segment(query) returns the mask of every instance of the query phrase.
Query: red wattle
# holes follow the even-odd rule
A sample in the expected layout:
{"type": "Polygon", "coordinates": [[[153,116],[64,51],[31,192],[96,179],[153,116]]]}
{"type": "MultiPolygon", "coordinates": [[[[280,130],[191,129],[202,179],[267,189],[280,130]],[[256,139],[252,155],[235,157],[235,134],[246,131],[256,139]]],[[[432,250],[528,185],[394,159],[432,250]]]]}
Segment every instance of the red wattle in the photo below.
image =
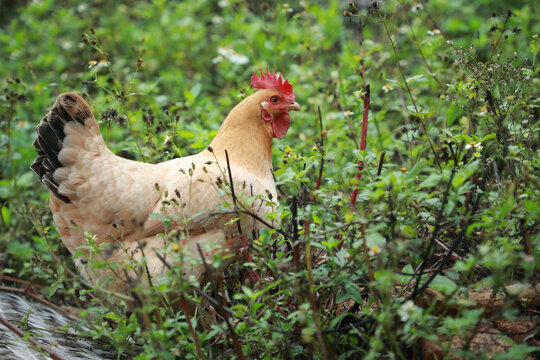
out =
{"type": "Polygon", "coordinates": [[[271,123],[273,131],[273,136],[279,139],[282,139],[286,134],[291,123],[290,116],[287,112],[286,112],[277,116],[271,123]]]}

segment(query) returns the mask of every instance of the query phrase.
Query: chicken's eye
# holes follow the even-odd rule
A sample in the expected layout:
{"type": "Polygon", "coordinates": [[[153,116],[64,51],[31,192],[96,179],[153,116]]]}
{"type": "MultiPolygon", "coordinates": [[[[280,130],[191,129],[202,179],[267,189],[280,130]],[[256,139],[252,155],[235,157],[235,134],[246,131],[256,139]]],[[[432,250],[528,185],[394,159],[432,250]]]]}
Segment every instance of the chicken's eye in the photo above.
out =
{"type": "Polygon", "coordinates": [[[274,96],[273,98],[272,96],[270,100],[275,104],[277,104],[281,101],[280,100],[278,97],[274,96]]]}

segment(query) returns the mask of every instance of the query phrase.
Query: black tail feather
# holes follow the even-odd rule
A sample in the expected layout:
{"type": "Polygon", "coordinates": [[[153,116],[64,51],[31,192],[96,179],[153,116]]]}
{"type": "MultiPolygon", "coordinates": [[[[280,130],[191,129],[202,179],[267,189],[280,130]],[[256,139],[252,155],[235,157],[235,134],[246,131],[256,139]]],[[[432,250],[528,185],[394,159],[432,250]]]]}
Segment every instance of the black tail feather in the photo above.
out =
{"type": "Polygon", "coordinates": [[[51,112],[51,115],[48,122],[50,128],[61,141],[64,139],[65,135],[63,128],[66,123],[66,122],[62,120],[62,118],[58,116],[55,112],[51,112]]]}
{"type": "Polygon", "coordinates": [[[31,169],[39,176],[44,186],[54,194],[59,199],[67,203],[71,203],[71,200],[66,196],[58,192],[58,185],[54,180],[53,175],[55,170],[63,166],[59,160],[58,157],[63,145],[63,141],[65,137],[64,126],[71,121],[75,121],[83,125],[91,113],[85,101],[79,96],[74,94],[66,93],[59,96],[51,110],[41,121],[36,129],[38,136],[33,145],[37,152],[38,156],[31,165],[31,169]]]}
{"type": "Polygon", "coordinates": [[[42,182],[45,187],[52,192],[58,198],[66,203],[71,203],[70,199],[64,195],[59,193],[58,190],[58,186],[51,177],[50,173],[46,173],[42,178],[42,182]]]}
{"type": "Polygon", "coordinates": [[[54,170],[61,166],[56,166],[50,163],[50,158],[45,158],[43,161],[43,168],[48,172],[54,172],[54,170]]]}
{"type": "Polygon", "coordinates": [[[40,180],[46,173],[47,172],[44,166],[42,166],[43,162],[46,158],[46,156],[42,155],[41,156],[37,156],[39,157],[35,159],[31,166],[31,169],[39,176],[40,180]]]}
{"type": "MultiPolygon", "coordinates": [[[[57,157],[62,147],[62,140],[64,139],[59,138],[51,127],[50,124],[46,124],[46,126],[42,126],[37,129],[39,142],[45,146],[44,149],[47,149],[57,157]]],[[[44,151],[47,153],[47,150],[44,151]]]]}

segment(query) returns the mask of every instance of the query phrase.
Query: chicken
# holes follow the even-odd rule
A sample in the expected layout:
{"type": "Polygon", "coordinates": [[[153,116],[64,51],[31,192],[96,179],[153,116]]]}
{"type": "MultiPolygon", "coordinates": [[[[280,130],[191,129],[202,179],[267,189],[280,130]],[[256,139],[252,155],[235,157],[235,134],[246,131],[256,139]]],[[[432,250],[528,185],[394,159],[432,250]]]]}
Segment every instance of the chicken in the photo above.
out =
{"type": "Polygon", "coordinates": [[[78,95],[71,93],[60,94],[50,111],[37,126],[38,137],[34,143],[38,156],[31,167],[38,175],[50,194],[50,208],[62,240],[72,254],[82,250],[83,255],[74,258],[76,265],[87,280],[115,292],[126,293],[133,284],[152,281],[168,271],[167,264],[178,270],[187,278],[191,276],[202,282],[212,278],[206,262],[210,263],[213,256],[221,257],[225,265],[236,259],[240,248],[263,224],[247,213],[251,212],[262,219],[277,206],[277,194],[272,171],[271,150],[273,138],[283,139],[290,125],[289,111],[301,109],[295,101],[292,85],[279,74],[268,70],[252,76],[251,85],[259,90],[236,105],[226,118],[209,147],[197,154],[156,164],[133,161],[116,156],[106,146],[89,105],[78,95]],[[100,267],[86,266],[90,259],[110,262],[113,266],[100,267]],[[92,243],[98,247],[100,251],[92,251],[92,243]],[[235,186],[231,189],[229,181],[230,175],[235,186]],[[241,227],[234,221],[238,216],[241,227]],[[233,189],[236,198],[230,197],[233,189]],[[227,165],[226,150],[229,160],[227,165]]]}

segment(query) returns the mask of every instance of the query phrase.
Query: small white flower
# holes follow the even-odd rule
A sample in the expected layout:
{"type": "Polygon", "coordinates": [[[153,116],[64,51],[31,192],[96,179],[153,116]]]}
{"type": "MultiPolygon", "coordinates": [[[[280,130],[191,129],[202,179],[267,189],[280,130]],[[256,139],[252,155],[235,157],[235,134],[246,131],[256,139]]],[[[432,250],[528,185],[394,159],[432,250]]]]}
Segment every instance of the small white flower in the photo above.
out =
{"type": "Polygon", "coordinates": [[[222,24],[223,22],[223,18],[219,16],[215,15],[217,16],[214,16],[211,20],[212,23],[215,24],[222,24]]]}
{"type": "Polygon", "coordinates": [[[91,60],[88,62],[89,68],[92,68],[96,66],[97,65],[97,61],[93,60],[91,60]]]}
{"type": "Polygon", "coordinates": [[[477,152],[482,150],[483,148],[481,144],[481,142],[472,141],[467,144],[466,143],[465,149],[473,149],[477,151],[477,152]]]}
{"type": "Polygon", "coordinates": [[[97,69],[102,68],[108,67],[109,65],[108,61],[104,59],[103,59],[99,61],[96,66],[97,69]]]}
{"type": "Polygon", "coordinates": [[[89,232],[85,232],[84,234],[86,238],[86,242],[88,243],[93,242],[95,243],[97,239],[97,237],[96,235],[89,232]]]}
{"type": "Polygon", "coordinates": [[[486,115],[487,111],[487,105],[486,107],[485,105],[481,107],[479,115],[482,116],[486,115]]]}
{"type": "Polygon", "coordinates": [[[289,12],[289,13],[294,11],[294,9],[290,7],[291,6],[287,3],[284,3],[283,6],[283,11],[288,12],[289,12]]]}
{"type": "Polygon", "coordinates": [[[477,158],[481,157],[481,153],[477,151],[477,152],[474,153],[474,157],[477,158]]]}
{"type": "Polygon", "coordinates": [[[238,53],[232,49],[227,47],[219,47],[218,49],[218,53],[219,55],[213,59],[213,63],[217,63],[225,59],[229,60],[232,63],[236,64],[241,65],[249,63],[249,59],[247,56],[238,53]]]}
{"type": "Polygon", "coordinates": [[[28,122],[27,122],[23,120],[22,120],[18,122],[16,126],[18,127],[16,128],[22,129],[26,129],[30,127],[28,122]]]}
{"type": "Polygon", "coordinates": [[[433,30],[428,30],[427,33],[429,36],[434,36],[440,34],[440,30],[438,29],[431,29],[433,30]]]}
{"type": "Polygon", "coordinates": [[[341,113],[334,113],[336,112],[327,114],[327,118],[330,120],[336,119],[339,118],[340,118],[345,114],[341,113]]]}
{"type": "Polygon", "coordinates": [[[220,8],[224,8],[229,6],[229,1],[227,0],[220,0],[219,2],[218,0],[218,5],[220,8]]]}
{"type": "Polygon", "coordinates": [[[229,61],[235,64],[241,65],[249,63],[249,58],[246,56],[241,54],[235,53],[230,57],[229,56],[229,61]]]}
{"type": "Polygon", "coordinates": [[[73,43],[70,41],[63,41],[61,44],[62,49],[67,50],[71,49],[73,47],[73,43]]]}
{"type": "Polygon", "coordinates": [[[87,8],[87,5],[85,4],[81,4],[77,6],[77,11],[80,13],[84,12],[87,8]]]}
{"type": "Polygon", "coordinates": [[[423,5],[419,3],[413,3],[411,9],[412,12],[415,13],[419,13],[417,12],[423,9],[423,5]]]}
{"type": "Polygon", "coordinates": [[[353,94],[357,99],[361,99],[362,97],[365,93],[363,90],[356,90],[358,91],[354,91],[353,94]]]}
{"type": "Polygon", "coordinates": [[[416,309],[416,305],[414,304],[412,300],[409,300],[404,303],[401,306],[398,310],[398,313],[400,317],[401,321],[406,322],[414,313],[416,309]]]}
{"type": "Polygon", "coordinates": [[[219,55],[226,57],[230,56],[232,49],[231,49],[227,47],[218,47],[217,51],[219,55]]]}
{"type": "Polygon", "coordinates": [[[368,253],[370,256],[374,256],[382,252],[381,248],[377,245],[373,245],[375,246],[371,247],[368,253]]]}
{"type": "Polygon", "coordinates": [[[171,139],[172,138],[168,135],[166,135],[164,139],[164,142],[162,143],[167,144],[171,139]]]}
{"type": "Polygon", "coordinates": [[[349,110],[345,110],[344,113],[345,116],[351,116],[355,114],[353,112],[349,110]]]}
{"type": "Polygon", "coordinates": [[[382,90],[386,93],[387,93],[392,90],[393,90],[393,89],[390,84],[385,84],[382,88],[382,90]]]}

